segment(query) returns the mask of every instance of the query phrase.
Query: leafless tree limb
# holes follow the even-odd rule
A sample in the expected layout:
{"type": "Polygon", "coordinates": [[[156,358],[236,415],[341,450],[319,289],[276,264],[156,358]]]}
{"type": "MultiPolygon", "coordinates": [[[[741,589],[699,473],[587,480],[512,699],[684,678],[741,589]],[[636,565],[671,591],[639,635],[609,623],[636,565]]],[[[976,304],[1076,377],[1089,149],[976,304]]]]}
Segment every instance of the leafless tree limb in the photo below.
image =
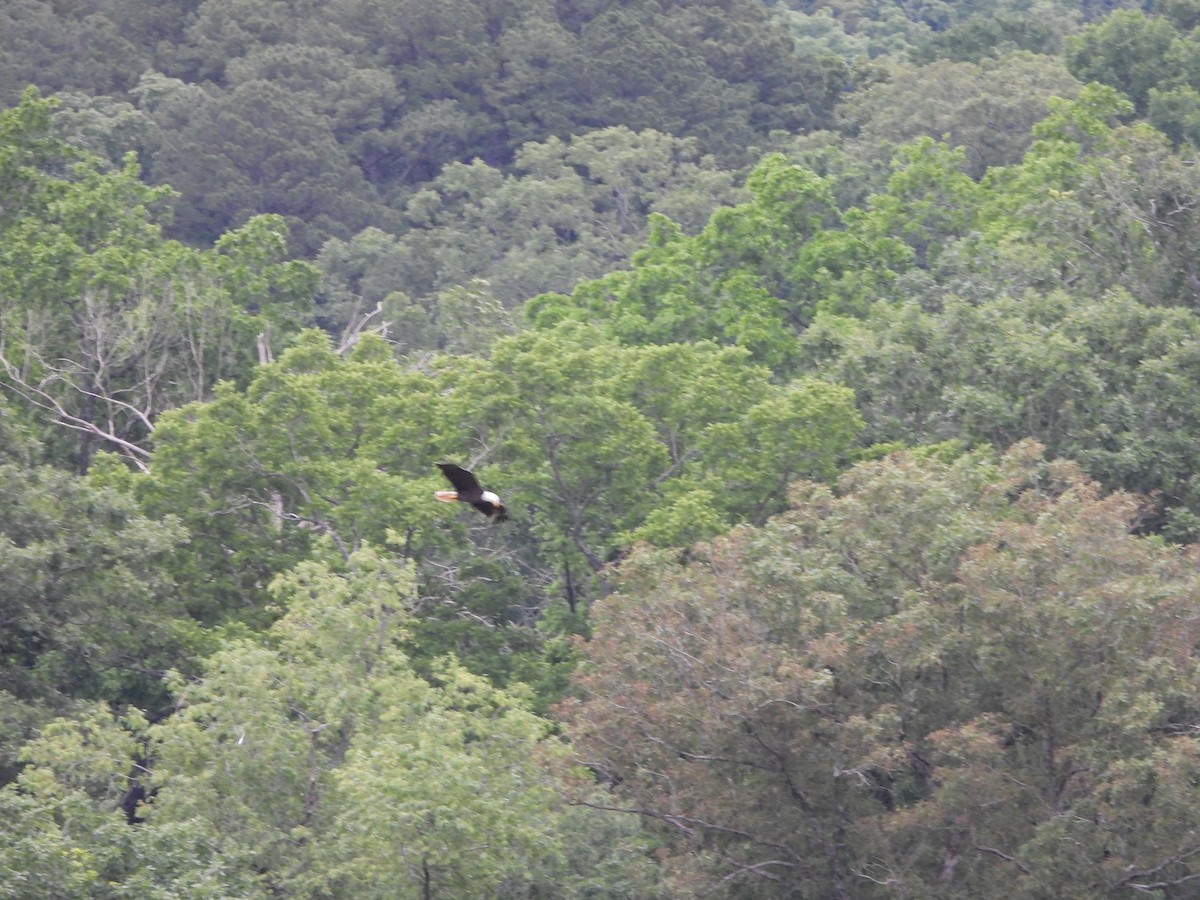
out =
{"type": "Polygon", "coordinates": [[[343,355],[356,345],[362,333],[366,330],[378,334],[386,340],[391,323],[387,321],[380,321],[367,329],[368,323],[383,312],[383,304],[381,300],[372,311],[359,315],[355,315],[347,325],[341,337],[336,351],[339,357],[343,355]]]}
{"type": "Polygon", "coordinates": [[[54,397],[40,385],[36,385],[24,380],[19,369],[4,355],[0,353],[0,363],[9,379],[4,385],[30,404],[53,413],[61,424],[78,431],[90,434],[118,448],[142,471],[148,471],[149,452],[137,444],[125,439],[93,422],[68,412],[59,400],[54,397]]]}

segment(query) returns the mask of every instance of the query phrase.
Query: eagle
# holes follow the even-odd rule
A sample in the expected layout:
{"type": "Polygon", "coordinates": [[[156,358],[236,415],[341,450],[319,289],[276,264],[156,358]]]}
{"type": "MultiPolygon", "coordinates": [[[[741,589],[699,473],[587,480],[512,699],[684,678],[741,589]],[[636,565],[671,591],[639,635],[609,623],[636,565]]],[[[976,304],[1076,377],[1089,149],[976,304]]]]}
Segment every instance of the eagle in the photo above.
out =
{"type": "Polygon", "coordinates": [[[495,493],[483,489],[473,473],[455,464],[439,463],[438,466],[456,490],[435,491],[435,499],[445,502],[459,501],[469,503],[482,513],[497,522],[503,522],[508,518],[506,508],[495,493]]]}

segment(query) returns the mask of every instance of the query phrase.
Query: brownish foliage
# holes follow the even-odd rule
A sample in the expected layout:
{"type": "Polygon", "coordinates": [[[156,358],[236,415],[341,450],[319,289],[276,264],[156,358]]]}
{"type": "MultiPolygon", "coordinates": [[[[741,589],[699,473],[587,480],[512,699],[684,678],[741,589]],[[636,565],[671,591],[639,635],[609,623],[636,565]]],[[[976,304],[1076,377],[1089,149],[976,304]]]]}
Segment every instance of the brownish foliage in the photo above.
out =
{"type": "Polygon", "coordinates": [[[643,552],[623,565],[619,591],[599,604],[576,684],[580,695],[562,708],[580,760],[612,784],[610,802],[660,824],[676,890],[743,897],[966,897],[1001,896],[1092,897],[1188,884],[1200,875],[1200,818],[1187,798],[1198,770],[1195,735],[1200,706],[1195,654],[1200,625],[1195,553],[1134,535],[1142,503],[1128,494],[1105,495],[1071,463],[1045,462],[1037,445],[1024,443],[997,461],[978,453],[947,462],[903,454],[857,467],[835,489],[798,485],[792,510],[760,529],[744,528],[695,550],[685,566],[667,554],[643,552]]]}

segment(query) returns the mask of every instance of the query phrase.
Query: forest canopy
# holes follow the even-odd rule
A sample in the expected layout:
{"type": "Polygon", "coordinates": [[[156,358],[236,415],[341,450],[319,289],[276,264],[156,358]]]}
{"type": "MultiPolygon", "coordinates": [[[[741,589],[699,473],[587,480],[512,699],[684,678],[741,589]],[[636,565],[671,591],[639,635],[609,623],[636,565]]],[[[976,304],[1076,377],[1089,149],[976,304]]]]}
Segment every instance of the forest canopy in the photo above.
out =
{"type": "Polygon", "coordinates": [[[1200,878],[1196,786],[1200,771],[1200,452],[1200,169],[1200,6],[1195,3],[929,2],[262,0],[18,0],[0,9],[0,732],[1,894],[22,897],[958,898],[1192,896],[1200,878]],[[440,461],[464,465],[504,498],[508,523],[434,500],[440,461]]]}

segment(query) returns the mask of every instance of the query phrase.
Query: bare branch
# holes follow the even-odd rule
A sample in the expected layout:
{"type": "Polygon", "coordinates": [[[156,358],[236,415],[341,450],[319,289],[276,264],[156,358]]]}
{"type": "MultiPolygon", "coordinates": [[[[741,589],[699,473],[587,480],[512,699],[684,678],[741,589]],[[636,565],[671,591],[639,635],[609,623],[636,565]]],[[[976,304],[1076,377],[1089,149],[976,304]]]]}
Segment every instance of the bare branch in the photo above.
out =
{"type": "Polygon", "coordinates": [[[1155,876],[1172,865],[1178,865],[1200,854],[1200,846],[1179,853],[1157,866],[1143,871],[1127,872],[1126,876],[1120,883],[1140,892],[1147,893],[1155,891],[1164,891],[1195,880],[1200,879],[1200,873],[1189,874],[1173,880],[1140,881],[1155,876]]]}
{"type": "Polygon", "coordinates": [[[1014,864],[1026,875],[1030,874],[1028,867],[1012,856],[999,850],[994,848],[975,845],[974,849],[978,852],[989,854],[1014,864]]]}
{"type": "Polygon", "coordinates": [[[1195,873],[1181,878],[1170,881],[1164,881],[1152,882],[1143,884],[1127,880],[1123,883],[1132,889],[1140,892],[1147,893],[1155,891],[1167,891],[1167,890],[1195,880],[1200,879],[1200,873],[1195,873]]]}
{"type": "Polygon", "coordinates": [[[259,333],[256,338],[259,363],[264,365],[273,362],[273,355],[270,347],[268,331],[264,331],[259,333]]]}
{"type": "MultiPolygon", "coordinates": [[[[336,351],[338,356],[342,356],[356,344],[371,319],[381,314],[383,310],[383,304],[381,300],[371,312],[356,316],[351,319],[343,333],[336,351]]],[[[375,333],[386,339],[391,323],[386,321],[381,321],[369,329],[370,333],[375,333]]]]}
{"type": "Polygon", "coordinates": [[[121,449],[141,471],[149,471],[147,461],[151,455],[148,451],[136,444],[120,437],[110,430],[106,430],[95,423],[69,413],[58,400],[40,387],[24,380],[19,371],[4,355],[0,353],[0,362],[10,380],[5,385],[24,400],[38,407],[54,413],[60,422],[67,427],[93,435],[121,449]]]}

